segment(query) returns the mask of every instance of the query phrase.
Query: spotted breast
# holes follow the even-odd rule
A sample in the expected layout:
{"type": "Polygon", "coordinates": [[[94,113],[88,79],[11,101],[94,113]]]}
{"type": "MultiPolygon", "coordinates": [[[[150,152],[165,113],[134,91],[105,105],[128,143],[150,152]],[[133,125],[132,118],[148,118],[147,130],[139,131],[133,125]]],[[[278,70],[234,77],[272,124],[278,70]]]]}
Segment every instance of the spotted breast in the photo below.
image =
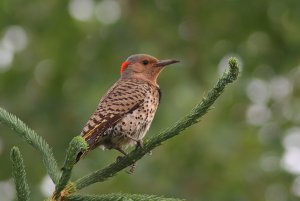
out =
{"type": "Polygon", "coordinates": [[[134,145],[141,142],[149,128],[153,119],[160,100],[160,91],[158,87],[139,79],[121,79],[114,85],[110,89],[105,96],[101,99],[96,111],[92,115],[82,130],[81,135],[87,142],[89,146],[89,151],[99,146],[109,149],[115,149],[124,152],[123,149],[130,145],[134,145]]]}

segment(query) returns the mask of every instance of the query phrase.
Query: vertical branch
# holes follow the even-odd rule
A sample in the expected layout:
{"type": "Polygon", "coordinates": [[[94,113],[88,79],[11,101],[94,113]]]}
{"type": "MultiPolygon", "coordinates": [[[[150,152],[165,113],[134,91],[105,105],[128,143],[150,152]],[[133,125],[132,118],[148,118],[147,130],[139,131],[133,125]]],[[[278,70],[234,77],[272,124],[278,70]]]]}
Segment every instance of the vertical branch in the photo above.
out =
{"type": "Polygon", "coordinates": [[[17,194],[18,201],[29,201],[30,192],[26,179],[26,174],[23,162],[23,159],[21,154],[18,148],[17,147],[13,147],[11,150],[10,155],[12,163],[12,172],[13,178],[15,182],[17,194]]]}
{"type": "Polygon", "coordinates": [[[59,169],[57,165],[57,163],[53,155],[52,151],[47,143],[42,137],[38,135],[24,123],[14,115],[11,114],[2,108],[0,108],[0,122],[8,126],[18,133],[20,137],[24,140],[29,144],[34,147],[37,151],[41,153],[43,161],[49,175],[55,184],[57,184],[59,177],[59,169]]]}
{"type": "Polygon", "coordinates": [[[72,187],[72,185],[70,185],[65,190],[65,188],[69,181],[71,176],[71,172],[76,162],[76,158],[79,152],[84,152],[87,150],[88,146],[86,142],[81,136],[77,136],[72,139],[69,145],[66,155],[64,166],[62,169],[62,174],[57,185],[56,186],[55,191],[53,195],[55,201],[58,197],[62,197],[66,196],[74,191],[72,187]],[[61,193],[64,188],[64,191],[61,196],[61,193]]]}

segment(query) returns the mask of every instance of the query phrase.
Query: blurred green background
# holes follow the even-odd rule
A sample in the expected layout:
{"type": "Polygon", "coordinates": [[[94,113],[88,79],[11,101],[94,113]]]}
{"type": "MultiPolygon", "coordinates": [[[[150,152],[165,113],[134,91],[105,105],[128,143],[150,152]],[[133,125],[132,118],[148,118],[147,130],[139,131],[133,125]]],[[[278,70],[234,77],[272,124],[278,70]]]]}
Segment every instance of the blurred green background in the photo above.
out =
{"type": "MultiPolygon", "coordinates": [[[[160,59],[180,59],[181,63],[174,65],[163,72],[158,80],[164,95],[148,136],[154,135],[175,122],[189,111],[213,85],[226,66],[227,59],[232,55],[239,59],[242,70],[239,80],[229,87],[199,124],[189,128],[181,135],[168,141],[138,162],[136,172],[130,176],[124,171],[105,183],[98,183],[83,190],[84,193],[103,193],[120,192],[153,194],[197,200],[248,201],[281,201],[298,200],[300,196],[300,29],[300,2],[296,0],[254,0],[250,1],[234,0],[215,1],[201,0],[157,0],[153,1],[123,0],[98,0],[42,1],[0,0],[0,106],[15,114],[46,139],[53,148],[54,153],[61,167],[63,162],[67,145],[72,138],[80,133],[89,116],[95,109],[101,96],[119,77],[119,66],[129,55],[137,53],[148,53],[160,59]]],[[[31,147],[22,141],[13,131],[1,125],[0,132],[0,201],[14,200],[14,189],[11,177],[10,148],[14,145],[19,146],[23,154],[32,194],[33,200],[41,200],[51,192],[51,184],[43,166],[40,155],[31,147]]],[[[76,166],[73,173],[73,179],[81,177],[114,161],[119,154],[115,151],[106,151],[96,150],[76,166]]]]}

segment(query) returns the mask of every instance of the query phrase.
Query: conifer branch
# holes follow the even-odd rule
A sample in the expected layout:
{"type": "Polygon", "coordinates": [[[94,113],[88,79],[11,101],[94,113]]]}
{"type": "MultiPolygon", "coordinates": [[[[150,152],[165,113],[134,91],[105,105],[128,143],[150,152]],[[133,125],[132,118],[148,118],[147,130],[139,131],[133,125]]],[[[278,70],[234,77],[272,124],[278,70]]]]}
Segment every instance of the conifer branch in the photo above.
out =
{"type": "MultiPolygon", "coordinates": [[[[163,142],[177,135],[182,131],[192,125],[198,122],[201,117],[206,114],[216,100],[224,90],[226,86],[237,79],[239,72],[238,64],[236,59],[232,58],[229,61],[229,72],[225,72],[214,87],[208,92],[207,96],[203,98],[201,102],[193,108],[191,112],[169,128],[155,136],[151,137],[145,141],[143,148],[137,148],[121,159],[100,170],[94,172],[74,182],[69,182],[72,170],[75,163],[77,154],[83,152],[87,149],[87,144],[83,138],[79,136],[74,138],[70,143],[66,156],[65,162],[61,176],[58,168],[57,163],[49,146],[42,137],[38,136],[35,132],[27,127],[23,122],[0,107],[0,122],[6,124],[18,133],[21,138],[22,138],[42,154],[43,161],[51,178],[56,185],[56,189],[50,200],[62,200],[79,201],[83,200],[88,201],[113,200],[152,200],[157,201],[162,200],[173,201],[181,199],[166,198],[150,195],[118,194],[96,195],[86,195],[72,194],[76,191],[94,183],[104,181],[118,173],[118,172],[134,163],[163,142]]],[[[11,152],[11,159],[13,162],[13,174],[15,181],[19,200],[25,201],[29,200],[29,189],[26,181],[23,160],[18,148],[14,147],[11,152]]]]}
{"type": "Polygon", "coordinates": [[[41,153],[43,161],[49,175],[55,184],[57,184],[59,177],[59,169],[57,165],[57,163],[53,155],[52,151],[47,143],[41,136],[37,135],[35,131],[32,130],[24,123],[14,115],[11,114],[2,108],[0,108],[0,122],[8,126],[14,130],[20,137],[32,146],[39,152],[41,153]]]}
{"type": "Polygon", "coordinates": [[[14,147],[11,149],[10,156],[12,163],[12,173],[13,177],[16,187],[17,197],[18,201],[29,201],[30,199],[30,192],[29,187],[27,183],[26,176],[25,168],[24,167],[22,155],[17,147],[14,147]]]}
{"type": "MultiPolygon", "coordinates": [[[[68,148],[64,165],[62,169],[62,174],[57,185],[56,186],[54,196],[53,194],[54,200],[62,195],[60,195],[61,192],[65,187],[69,181],[71,176],[71,172],[76,162],[76,156],[77,156],[79,152],[84,152],[87,150],[88,146],[86,142],[81,136],[76,136],[78,137],[74,137],[71,141],[68,148]]],[[[64,195],[62,196],[66,196],[65,194],[73,193],[72,192],[72,190],[68,191],[69,192],[64,191],[64,195]]],[[[72,189],[74,188],[70,188],[68,189],[72,189]]]]}
{"type": "Polygon", "coordinates": [[[145,141],[143,148],[139,148],[134,150],[117,162],[115,162],[104,168],[100,170],[94,172],[76,181],[75,185],[77,189],[81,189],[96,182],[100,182],[104,181],[113,176],[120,171],[125,168],[129,166],[141,158],[163,142],[177,135],[182,131],[192,125],[198,122],[201,117],[207,113],[210,108],[216,100],[221,94],[224,90],[226,86],[236,80],[238,76],[239,72],[237,61],[234,57],[229,60],[229,72],[225,72],[212,89],[208,92],[207,96],[203,98],[201,102],[192,109],[190,113],[177,122],[172,126],[159,134],[152,137],[145,141]]]}
{"type": "Polygon", "coordinates": [[[72,195],[66,198],[66,201],[123,201],[127,200],[136,201],[184,201],[183,199],[173,198],[167,198],[159,196],[153,195],[146,195],[130,194],[126,194],[116,193],[116,194],[96,195],[82,195],[76,194],[78,195],[72,195]]]}

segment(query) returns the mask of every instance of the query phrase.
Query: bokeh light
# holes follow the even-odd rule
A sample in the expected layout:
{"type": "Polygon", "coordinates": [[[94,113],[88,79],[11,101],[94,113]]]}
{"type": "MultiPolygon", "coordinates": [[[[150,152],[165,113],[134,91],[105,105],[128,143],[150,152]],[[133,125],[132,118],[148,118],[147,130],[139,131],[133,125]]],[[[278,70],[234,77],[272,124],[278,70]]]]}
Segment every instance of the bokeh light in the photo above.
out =
{"type": "Polygon", "coordinates": [[[9,68],[13,60],[14,55],[12,50],[9,48],[0,43],[0,72],[3,72],[9,68]]]}
{"type": "Polygon", "coordinates": [[[297,176],[294,180],[292,186],[292,192],[299,197],[300,197],[300,176],[297,176]]]}
{"type": "Polygon", "coordinates": [[[268,103],[270,96],[270,91],[267,83],[263,80],[257,78],[253,78],[247,86],[246,90],[248,98],[254,103],[260,104],[264,104],[268,103]]]}
{"type": "Polygon", "coordinates": [[[11,179],[4,181],[0,181],[0,201],[13,201],[15,197],[16,192],[15,190],[15,186],[12,179],[11,179]]]}
{"type": "Polygon", "coordinates": [[[285,149],[285,152],[282,159],[282,167],[291,173],[296,174],[300,174],[300,128],[296,127],[294,128],[290,128],[286,133],[283,140],[283,144],[285,149]]]}
{"type": "Polygon", "coordinates": [[[13,51],[14,52],[19,52],[23,50],[27,47],[28,43],[28,38],[26,33],[24,29],[20,26],[14,25],[15,26],[11,26],[6,29],[5,34],[2,40],[2,44],[13,51]]]}
{"type": "Polygon", "coordinates": [[[91,20],[92,16],[93,18],[94,8],[94,1],[92,0],[71,0],[69,4],[69,12],[72,17],[80,21],[86,21],[91,20]]]}
{"type": "Polygon", "coordinates": [[[97,20],[105,25],[107,25],[115,23],[120,19],[121,15],[121,9],[119,4],[118,1],[112,0],[104,0],[98,2],[95,8],[95,12],[96,18],[97,20]]]}
{"type": "Polygon", "coordinates": [[[267,106],[263,105],[255,104],[253,104],[248,107],[246,115],[247,122],[252,125],[254,125],[256,126],[265,124],[268,120],[269,121],[272,115],[272,112],[267,106]]]}
{"type": "Polygon", "coordinates": [[[25,31],[21,26],[13,25],[11,26],[10,26],[5,29],[5,33],[3,37],[0,41],[0,72],[4,72],[10,68],[14,58],[14,53],[20,52],[26,48],[28,44],[28,40],[27,35],[25,31]]]}
{"type": "Polygon", "coordinates": [[[282,76],[280,77],[275,77],[271,80],[270,85],[271,95],[273,99],[278,101],[282,101],[290,95],[292,95],[291,94],[293,90],[293,86],[291,82],[290,82],[288,78],[282,76]]]}
{"type": "Polygon", "coordinates": [[[52,196],[51,195],[53,192],[55,188],[55,186],[51,179],[47,174],[42,180],[40,187],[40,190],[42,194],[46,197],[52,196]]]}

